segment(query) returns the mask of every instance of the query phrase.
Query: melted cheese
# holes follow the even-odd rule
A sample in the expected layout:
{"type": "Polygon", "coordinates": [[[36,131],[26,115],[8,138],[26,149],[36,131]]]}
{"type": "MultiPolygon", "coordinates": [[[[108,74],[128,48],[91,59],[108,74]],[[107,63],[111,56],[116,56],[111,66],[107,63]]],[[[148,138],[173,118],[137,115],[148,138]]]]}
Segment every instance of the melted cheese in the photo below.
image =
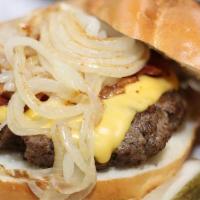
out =
{"type": "Polygon", "coordinates": [[[7,112],[7,106],[0,106],[0,123],[2,123],[6,120],[7,112]]]}
{"type": "Polygon", "coordinates": [[[141,112],[148,108],[148,107],[156,102],[160,97],[164,93],[169,90],[173,89],[177,86],[176,81],[172,78],[173,79],[156,78],[145,76],[141,76],[138,81],[132,84],[127,85],[125,89],[125,93],[120,95],[115,96],[111,98],[104,100],[104,113],[101,121],[95,130],[95,157],[98,162],[103,163],[108,162],[110,158],[112,153],[119,145],[123,141],[126,132],[127,132],[134,117],[137,112],[141,112]]]}
{"type": "MultiPolygon", "coordinates": [[[[96,160],[100,163],[104,163],[108,162],[110,158],[112,153],[119,145],[123,141],[126,132],[127,132],[134,117],[137,112],[142,112],[157,101],[163,93],[173,89],[177,89],[178,85],[176,78],[172,75],[171,77],[165,78],[155,78],[147,76],[141,76],[137,82],[130,84],[125,87],[125,93],[111,97],[111,98],[103,100],[104,108],[104,112],[102,118],[100,122],[95,129],[95,156],[96,160]]],[[[79,131],[81,126],[82,117],[80,116],[70,120],[68,124],[71,130],[73,138],[78,142],[79,136],[79,131]]],[[[41,116],[29,109],[26,113],[27,116],[33,120],[45,120],[41,116]]],[[[0,122],[2,123],[6,119],[7,107],[2,105],[0,108],[0,122]]],[[[53,123],[53,120],[49,120],[45,126],[47,128],[51,127],[53,123]]]]}

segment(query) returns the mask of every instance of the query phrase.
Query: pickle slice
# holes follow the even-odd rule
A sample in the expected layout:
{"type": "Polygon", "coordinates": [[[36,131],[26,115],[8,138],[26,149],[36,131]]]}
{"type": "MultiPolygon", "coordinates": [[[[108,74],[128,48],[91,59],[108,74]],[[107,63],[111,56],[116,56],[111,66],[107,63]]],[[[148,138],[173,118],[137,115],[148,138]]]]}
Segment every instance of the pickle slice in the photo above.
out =
{"type": "Polygon", "coordinates": [[[146,196],[145,196],[143,200],[200,200],[200,160],[188,160],[183,166],[179,172],[171,179],[163,184],[152,191],[146,196]]]}

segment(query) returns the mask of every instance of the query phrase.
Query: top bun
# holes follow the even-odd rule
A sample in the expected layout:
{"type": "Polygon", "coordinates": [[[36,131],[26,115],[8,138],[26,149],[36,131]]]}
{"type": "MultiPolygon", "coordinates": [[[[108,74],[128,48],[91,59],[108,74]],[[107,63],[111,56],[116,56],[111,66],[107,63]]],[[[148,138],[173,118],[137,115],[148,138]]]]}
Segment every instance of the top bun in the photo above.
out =
{"type": "Polygon", "coordinates": [[[83,7],[92,14],[98,17],[109,24],[115,29],[126,35],[144,42],[156,50],[160,51],[172,59],[180,63],[191,71],[200,75],[200,5],[192,0],[76,0],[75,2],[83,7]]]}

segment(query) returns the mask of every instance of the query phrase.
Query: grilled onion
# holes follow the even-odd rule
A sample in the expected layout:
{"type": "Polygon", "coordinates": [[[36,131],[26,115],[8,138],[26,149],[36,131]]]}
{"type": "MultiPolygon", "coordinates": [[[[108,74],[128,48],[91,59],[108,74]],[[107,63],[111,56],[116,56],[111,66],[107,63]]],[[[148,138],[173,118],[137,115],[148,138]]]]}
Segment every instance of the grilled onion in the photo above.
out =
{"type": "MultiPolygon", "coordinates": [[[[82,199],[91,191],[95,184],[96,180],[96,172],[94,158],[94,128],[100,119],[103,107],[98,96],[105,83],[115,81],[119,78],[137,73],[144,65],[148,58],[149,53],[146,47],[142,44],[129,38],[116,33],[117,36],[113,37],[108,36],[107,31],[102,25],[100,21],[70,6],[66,6],[42,16],[38,26],[39,38],[21,36],[17,36],[8,40],[4,45],[6,60],[12,67],[11,71],[0,74],[0,80],[7,89],[11,88],[15,92],[10,101],[8,107],[7,123],[9,127],[16,135],[25,136],[40,134],[45,134],[53,140],[55,152],[55,160],[53,168],[48,171],[44,176],[48,178],[49,182],[45,190],[38,187],[36,183],[32,179],[29,185],[32,190],[39,198],[46,199],[63,199],[73,200],[82,199]],[[79,134],[79,140],[74,142],[68,123],[73,117],[82,116],[82,122],[79,134]],[[40,116],[40,120],[33,120],[26,116],[24,111],[25,105],[40,116]],[[42,93],[48,95],[48,101],[42,101],[37,98],[37,93],[42,93]],[[45,128],[45,124],[51,119],[52,124],[50,128],[45,128]]],[[[4,70],[7,70],[7,63],[4,70]]]]}

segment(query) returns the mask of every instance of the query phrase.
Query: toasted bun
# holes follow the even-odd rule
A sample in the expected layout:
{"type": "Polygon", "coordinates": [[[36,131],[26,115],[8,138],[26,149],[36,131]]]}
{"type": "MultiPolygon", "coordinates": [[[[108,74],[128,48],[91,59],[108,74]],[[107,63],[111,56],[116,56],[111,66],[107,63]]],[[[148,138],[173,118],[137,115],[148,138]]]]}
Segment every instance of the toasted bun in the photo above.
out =
{"type": "Polygon", "coordinates": [[[12,200],[16,199],[16,197],[20,199],[21,200],[35,200],[37,199],[26,184],[15,183],[14,181],[12,182],[0,182],[0,195],[2,200],[12,200]]]}
{"type": "Polygon", "coordinates": [[[98,17],[122,33],[131,37],[142,41],[154,48],[164,53],[164,54],[177,61],[191,71],[199,74],[200,66],[200,15],[200,6],[193,0],[122,0],[124,1],[116,0],[71,0],[76,4],[83,7],[92,14],[98,17]]]}
{"type": "Polygon", "coordinates": [[[169,141],[163,151],[152,159],[143,165],[136,168],[127,169],[121,170],[112,169],[106,172],[98,174],[98,181],[96,187],[93,192],[88,198],[88,200],[95,200],[99,199],[103,200],[107,200],[132,199],[140,199],[148,192],[168,179],[176,173],[182,165],[187,156],[191,149],[194,138],[195,133],[193,124],[187,123],[184,127],[175,134],[173,136],[169,141]]]}
{"type": "MultiPolygon", "coordinates": [[[[168,142],[165,149],[156,156],[143,165],[129,169],[120,170],[112,169],[106,172],[98,173],[98,180],[96,186],[91,194],[87,198],[87,200],[106,200],[135,199],[141,199],[145,194],[165,181],[178,171],[187,157],[191,149],[195,134],[195,124],[191,122],[187,122],[168,142]]],[[[0,154],[0,164],[5,167],[0,170],[3,176],[0,176],[0,199],[5,200],[10,200],[18,198],[21,200],[30,200],[37,199],[33,194],[23,179],[19,174],[18,169],[22,170],[20,174],[26,177],[25,178],[29,177],[29,173],[31,168],[24,163],[23,159],[15,155],[11,155],[5,153],[4,155],[0,154]],[[8,171],[12,171],[12,179],[8,175],[8,171]]],[[[140,35],[132,31],[134,22],[131,22],[129,18],[124,19],[126,14],[120,13],[119,17],[116,10],[114,13],[116,13],[116,17],[109,17],[109,12],[105,15],[106,11],[102,11],[102,16],[107,16],[104,18],[112,21],[112,25],[119,30],[138,39],[148,42],[149,44],[154,43],[151,39],[146,40],[146,39],[138,38],[134,35],[140,35]],[[125,22],[127,22],[127,28],[121,25],[125,22]],[[116,25],[121,15],[120,25],[116,25]]],[[[28,20],[29,17],[12,22],[0,26],[0,44],[1,41],[10,37],[19,31],[17,28],[19,24],[23,24],[24,21],[28,20]],[[10,31],[8,35],[8,30],[10,31]]],[[[35,17],[30,27],[25,27],[33,31],[43,14],[49,13],[53,9],[62,8],[63,3],[59,8],[59,4],[46,9],[34,12],[35,17]]],[[[137,23],[138,29],[138,33],[143,31],[146,32],[148,28],[146,28],[147,25],[143,27],[143,21],[137,23]]],[[[100,14],[98,7],[100,0],[94,5],[90,4],[91,11],[95,12],[95,9],[100,14]]],[[[33,177],[41,184],[45,184],[45,181],[37,177],[33,177]]],[[[117,1],[119,4],[125,2],[127,3],[121,6],[129,5],[132,1],[117,1]]],[[[149,38],[151,37],[143,33],[143,38],[149,38]]],[[[197,65],[191,62],[195,69],[198,69],[197,65]]],[[[118,3],[112,9],[117,9],[118,3]]],[[[163,51],[168,55],[171,56],[167,51],[163,51]]],[[[139,1],[134,5],[140,5],[139,1]]],[[[111,8],[108,4],[108,12],[111,8]]],[[[115,2],[111,0],[107,2],[115,2]]],[[[19,33],[23,35],[23,31],[19,33]]],[[[184,59],[184,63],[187,64],[187,63],[184,59]]],[[[120,7],[118,9],[125,9],[120,7]]],[[[142,1],[143,3],[148,1],[142,1]]],[[[106,5],[106,1],[103,1],[106,5]]]]}

